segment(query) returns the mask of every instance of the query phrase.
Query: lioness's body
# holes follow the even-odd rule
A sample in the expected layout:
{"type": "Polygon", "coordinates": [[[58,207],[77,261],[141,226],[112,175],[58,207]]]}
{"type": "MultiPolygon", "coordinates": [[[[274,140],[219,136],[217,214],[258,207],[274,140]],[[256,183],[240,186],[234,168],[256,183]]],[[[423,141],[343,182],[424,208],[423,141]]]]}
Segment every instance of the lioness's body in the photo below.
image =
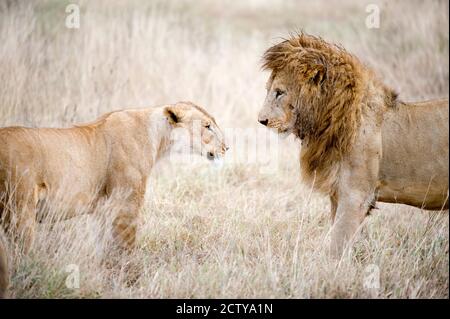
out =
{"type": "Polygon", "coordinates": [[[0,195],[3,199],[0,203],[0,215],[6,228],[12,226],[17,234],[23,237],[26,250],[31,246],[36,219],[36,206],[39,201],[61,201],[65,214],[62,218],[71,217],[79,212],[94,207],[101,198],[109,198],[113,195],[120,195],[120,211],[113,222],[114,234],[122,246],[129,247],[134,246],[136,231],[136,220],[143,203],[148,178],[155,163],[168,149],[172,143],[171,131],[175,128],[184,128],[190,133],[193,121],[203,122],[200,147],[213,156],[224,154],[225,149],[219,129],[213,118],[202,109],[190,103],[178,103],[169,106],[112,112],[93,123],[65,129],[9,127],[0,129],[0,195]],[[203,127],[208,124],[208,130],[203,127]]]}
{"type": "MultiPolygon", "coordinates": [[[[5,202],[12,202],[12,209],[4,210],[5,227],[14,226],[25,240],[25,248],[29,248],[32,241],[36,217],[36,206],[39,200],[50,202],[54,200],[64,200],[63,207],[67,218],[76,214],[80,208],[85,210],[87,206],[116,189],[132,190],[129,200],[129,208],[122,215],[132,220],[141,205],[144,193],[146,181],[153,163],[158,157],[159,145],[165,143],[161,137],[166,133],[155,131],[161,134],[149,139],[148,134],[152,130],[149,126],[150,120],[144,124],[143,119],[152,115],[149,111],[128,111],[113,113],[94,124],[66,129],[54,129],[48,128],[38,129],[18,127],[4,128],[0,129],[0,193],[6,194],[5,202]],[[11,223],[15,217],[16,221],[11,223]]],[[[134,242],[134,229],[125,236],[124,240],[134,242]]]]}
{"type": "Polygon", "coordinates": [[[398,103],[396,107],[388,110],[384,115],[383,125],[381,130],[382,142],[382,154],[380,163],[378,195],[377,200],[385,202],[406,204],[430,210],[448,209],[448,205],[449,159],[449,106],[446,100],[417,103],[398,103]],[[417,149],[426,151],[416,152],[417,149]]]}
{"type": "MultiPolygon", "coordinates": [[[[96,127],[77,127],[65,129],[39,129],[16,127],[0,129],[0,145],[2,145],[0,152],[0,187],[5,187],[5,181],[28,188],[32,187],[36,191],[35,197],[48,200],[49,196],[57,196],[56,191],[61,190],[70,191],[70,199],[81,204],[86,204],[98,196],[104,195],[106,191],[105,187],[113,176],[108,176],[109,157],[113,154],[113,162],[116,153],[120,154],[115,146],[114,155],[110,150],[109,142],[110,134],[114,133],[113,126],[102,123],[96,127]]],[[[142,143],[143,148],[149,147],[149,141],[144,139],[140,140],[138,136],[128,133],[129,147],[136,148],[138,143],[142,143]]],[[[142,159],[148,165],[151,160],[150,156],[142,159]]],[[[124,131],[124,127],[119,127],[120,131],[124,131]]],[[[130,163],[130,168],[135,164],[130,163]]]]}

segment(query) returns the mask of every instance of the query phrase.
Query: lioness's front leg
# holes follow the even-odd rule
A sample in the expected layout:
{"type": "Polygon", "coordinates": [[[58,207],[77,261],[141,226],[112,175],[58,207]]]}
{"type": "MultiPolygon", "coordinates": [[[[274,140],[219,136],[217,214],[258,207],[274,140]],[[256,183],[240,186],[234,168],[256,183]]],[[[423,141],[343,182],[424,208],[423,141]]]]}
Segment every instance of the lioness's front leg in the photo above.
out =
{"type": "Polygon", "coordinates": [[[124,199],[121,199],[120,207],[121,207],[112,224],[113,229],[112,230],[113,238],[116,244],[121,248],[129,250],[133,249],[135,245],[139,214],[143,204],[145,191],[145,187],[140,184],[130,188],[132,193],[124,199]]]}

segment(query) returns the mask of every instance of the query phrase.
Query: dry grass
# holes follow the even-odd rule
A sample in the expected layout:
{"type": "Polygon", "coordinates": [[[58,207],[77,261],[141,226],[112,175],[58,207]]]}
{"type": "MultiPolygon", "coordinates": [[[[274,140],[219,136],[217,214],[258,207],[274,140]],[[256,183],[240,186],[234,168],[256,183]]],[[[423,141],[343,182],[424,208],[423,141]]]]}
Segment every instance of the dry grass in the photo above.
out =
{"type": "MultiPolygon", "coordinates": [[[[119,257],[118,267],[109,267],[104,263],[109,231],[104,226],[115,207],[106,205],[97,214],[50,225],[40,224],[32,253],[25,257],[13,249],[12,297],[172,297],[365,298],[448,298],[449,278],[449,222],[447,213],[433,214],[404,206],[383,205],[368,219],[352,252],[339,263],[329,260],[323,253],[330,226],[327,201],[299,184],[298,143],[289,138],[278,145],[278,170],[264,174],[257,163],[233,163],[218,171],[205,164],[190,166],[163,163],[154,170],[143,218],[139,248],[128,256],[119,257]],[[368,266],[373,264],[380,268],[381,287],[377,290],[364,288],[368,266]],[[79,289],[66,288],[67,266],[72,264],[79,266],[81,279],[79,289]],[[131,275],[134,283],[126,284],[131,275]]],[[[81,29],[65,29],[65,1],[9,1],[0,3],[0,125],[67,126],[74,122],[91,120],[103,112],[119,108],[162,104],[189,99],[203,105],[217,117],[222,127],[257,127],[256,115],[265,95],[264,84],[268,75],[260,71],[260,57],[265,49],[293,30],[304,30],[342,44],[380,72],[387,82],[399,91],[401,99],[410,100],[448,96],[449,73],[448,1],[395,1],[377,2],[381,9],[381,29],[366,29],[365,2],[353,1],[250,1],[245,4],[203,0],[188,1],[81,1],[81,29]]],[[[49,207],[52,214],[59,214],[64,207],[49,207]]]]}

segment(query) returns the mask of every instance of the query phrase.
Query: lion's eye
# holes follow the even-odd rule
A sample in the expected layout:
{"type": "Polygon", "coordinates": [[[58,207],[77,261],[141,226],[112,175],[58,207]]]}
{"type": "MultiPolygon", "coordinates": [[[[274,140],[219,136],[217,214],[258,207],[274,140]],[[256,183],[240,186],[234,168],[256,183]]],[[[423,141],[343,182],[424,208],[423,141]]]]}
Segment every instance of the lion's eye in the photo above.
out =
{"type": "Polygon", "coordinates": [[[285,92],[281,90],[277,89],[275,92],[275,98],[278,99],[280,97],[285,94],[285,92]]]}
{"type": "Polygon", "coordinates": [[[210,124],[208,124],[204,127],[209,130],[211,129],[210,124]]]}

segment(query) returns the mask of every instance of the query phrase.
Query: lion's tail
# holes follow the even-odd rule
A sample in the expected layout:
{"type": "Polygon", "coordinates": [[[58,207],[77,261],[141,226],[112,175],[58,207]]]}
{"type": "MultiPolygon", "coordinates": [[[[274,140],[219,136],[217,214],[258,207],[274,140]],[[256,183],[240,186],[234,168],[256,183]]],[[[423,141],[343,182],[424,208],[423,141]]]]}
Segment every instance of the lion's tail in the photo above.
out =
{"type": "Polygon", "coordinates": [[[0,299],[5,298],[9,284],[9,277],[8,258],[8,254],[6,249],[7,245],[6,244],[6,240],[0,225],[0,299]]]}

